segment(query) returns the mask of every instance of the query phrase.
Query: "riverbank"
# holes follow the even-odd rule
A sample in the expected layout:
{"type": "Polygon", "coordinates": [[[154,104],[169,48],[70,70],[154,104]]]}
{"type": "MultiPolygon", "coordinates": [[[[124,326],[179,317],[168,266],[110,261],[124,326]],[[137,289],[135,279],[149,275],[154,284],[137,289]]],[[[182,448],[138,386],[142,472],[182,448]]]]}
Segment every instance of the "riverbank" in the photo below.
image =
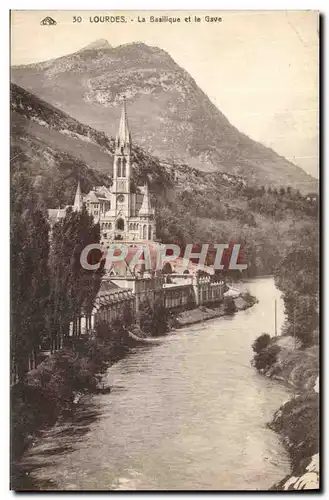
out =
{"type": "Polygon", "coordinates": [[[245,310],[253,306],[257,301],[256,297],[252,296],[247,292],[240,294],[240,296],[232,299],[226,303],[224,302],[216,306],[211,307],[201,306],[195,309],[187,310],[179,313],[175,319],[176,323],[175,327],[181,327],[190,325],[216,318],[222,317],[226,315],[231,315],[239,311],[245,310]],[[232,306],[234,302],[235,308],[232,306]]]}
{"type": "Polygon", "coordinates": [[[111,332],[109,325],[101,324],[96,333],[95,337],[77,338],[71,338],[72,344],[50,355],[33,370],[27,373],[25,380],[14,385],[11,389],[11,488],[15,490],[21,490],[22,472],[17,465],[24,452],[32,445],[34,440],[40,431],[53,426],[59,419],[72,412],[82,396],[88,393],[98,393],[100,389],[100,383],[103,375],[110,366],[124,357],[128,351],[128,336],[122,324],[112,325],[111,332]]]}
{"type": "Polygon", "coordinates": [[[276,491],[314,489],[319,489],[319,399],[318,388],[319,366],[319,345],[303,349],[297,345],[292,337],[284,337],[272,338],[269,342],[263,337],[263,346],[259,342],[253,362],[254,366],[265,376],[280,381],[293,389],[294,396],[277,410],[268,426],[280,435],[291,459],[292,472],[279,482],[274,485],[271,489],[276,491]]]}

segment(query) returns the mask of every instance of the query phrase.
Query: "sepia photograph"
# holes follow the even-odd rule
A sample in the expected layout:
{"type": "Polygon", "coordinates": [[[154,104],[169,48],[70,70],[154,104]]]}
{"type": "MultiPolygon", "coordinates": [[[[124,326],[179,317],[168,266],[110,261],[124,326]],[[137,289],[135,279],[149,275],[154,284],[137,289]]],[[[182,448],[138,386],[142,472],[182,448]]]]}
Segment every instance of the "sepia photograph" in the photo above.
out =
{"type": "Polygon", "coordinates": [[[14,491],[141,492],[251,492],[320,490],[320,290],[319,286],[320,220],[319,126],[320,12],[309,10],[145,11],[11,10],[10,15],[10,489],[14,491]]]}

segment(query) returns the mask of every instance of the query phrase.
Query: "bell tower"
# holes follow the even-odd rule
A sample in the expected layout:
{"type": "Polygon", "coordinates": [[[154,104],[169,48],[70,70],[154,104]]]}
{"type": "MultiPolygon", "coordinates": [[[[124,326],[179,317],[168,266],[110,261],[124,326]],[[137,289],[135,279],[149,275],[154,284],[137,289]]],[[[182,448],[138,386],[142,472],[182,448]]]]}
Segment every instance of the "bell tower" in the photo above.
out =
{"type": "Polygon", "coordinates": [[[126,103],[124,98],[122,106],[119,128],[115,141],[115,149],[113,169],[113,184],[112,193],[127,195],[130,193],[131,157],[131,136],[129,131],[128,122],[126,111],[126,103]]]}

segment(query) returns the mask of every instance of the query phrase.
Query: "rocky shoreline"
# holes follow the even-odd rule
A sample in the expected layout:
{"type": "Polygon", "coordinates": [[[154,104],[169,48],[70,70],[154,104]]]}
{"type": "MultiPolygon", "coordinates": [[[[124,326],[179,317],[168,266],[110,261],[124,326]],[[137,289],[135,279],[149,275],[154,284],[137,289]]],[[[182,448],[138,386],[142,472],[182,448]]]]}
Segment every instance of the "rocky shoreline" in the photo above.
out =
{"type": "Polygon", "coordinates": [[[253,360],[254,366],[258,361],[258,370],[264,375],[287,385],[293,390],[293,397],[276,411],[271,422],[267,426],[279,434],[290,456],[292,468],[291,473],[271,487],[272,491],[316,490],[320,488],[319,451],[319,346],[314,346],[304,349],[296,345],[293,337],[278,337],[272,339],[268,345],[258,351],[253,360]],[[265,365],[263,368],[259,368],[260,355],[265,365]]]}

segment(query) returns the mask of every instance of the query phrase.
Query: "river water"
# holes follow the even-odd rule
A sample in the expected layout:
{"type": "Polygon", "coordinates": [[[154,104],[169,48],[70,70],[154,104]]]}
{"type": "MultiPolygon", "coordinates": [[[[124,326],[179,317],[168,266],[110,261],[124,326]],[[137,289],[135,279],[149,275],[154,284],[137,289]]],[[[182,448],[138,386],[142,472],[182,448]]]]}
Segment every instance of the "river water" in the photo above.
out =
{"type": "Polygon", "coordinates": [[[163,339],[161,344],[135,350],[107,371],[106,382],[114,388],[110,394],[84,397],[71,420],[42,433],[31,450],[23,458],[23,464],[29,471],[29,477],[42,489],[77,490],[243,490],[267,489],[290,472],[288,457],[277,435],[266,427],[275,410],[290,397],[287,388],[258,374],[250,365],[252,341],[262,332],[274,333],[274,298],[278,303],[278,329],[283,323],[283,303],[271,277],[251,281],[244,285],[260,301],[254,307],[230,317],[219,318],[178,330],[163,339]]]}

